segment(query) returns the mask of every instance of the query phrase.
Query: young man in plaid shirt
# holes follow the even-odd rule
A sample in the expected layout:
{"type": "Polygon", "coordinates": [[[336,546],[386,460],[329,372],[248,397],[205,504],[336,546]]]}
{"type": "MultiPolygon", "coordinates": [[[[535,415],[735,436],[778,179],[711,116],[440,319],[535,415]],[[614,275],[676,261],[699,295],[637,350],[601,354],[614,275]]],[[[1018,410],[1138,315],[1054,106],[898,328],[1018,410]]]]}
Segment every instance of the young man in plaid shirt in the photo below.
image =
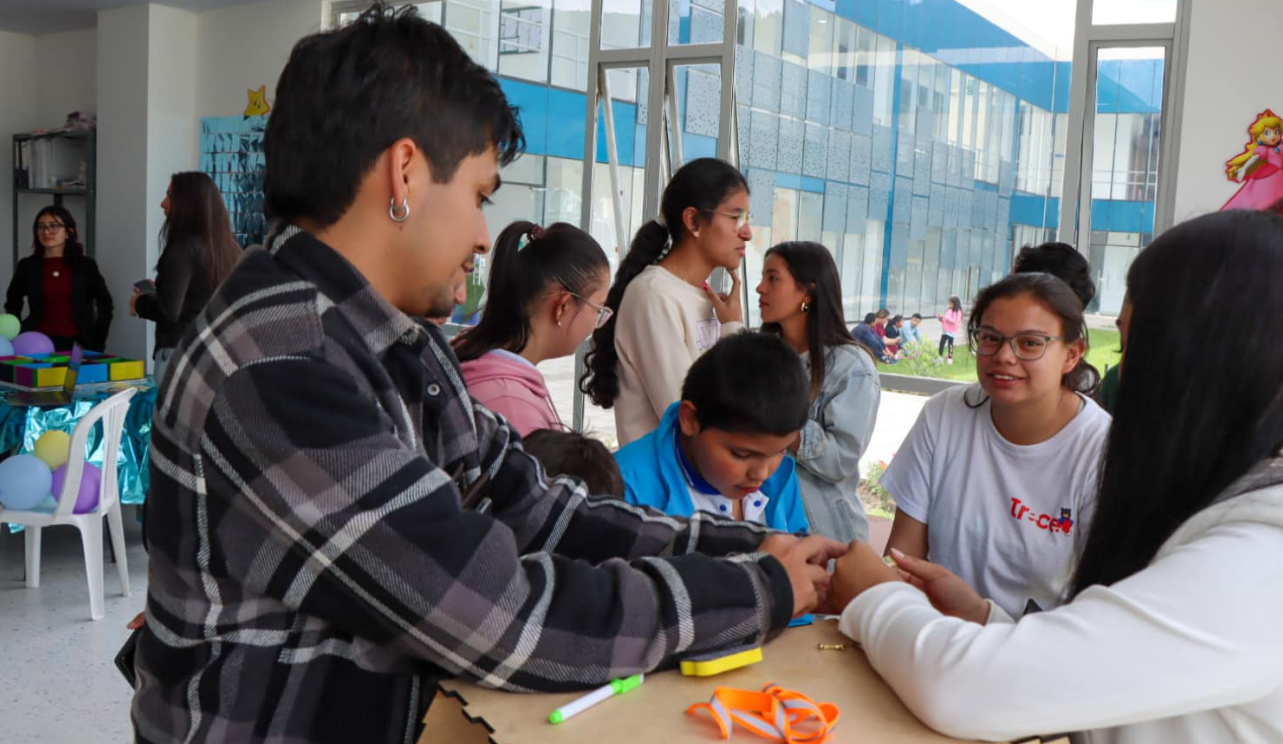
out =
{"type": "Polygon", "coordinates": [[[282,226],[265,249],[248,252],[180,344],[156,408],[146,529],[150,550],[149,593],[136,667],[140,684],[131,710],[138,741],[411,742],[418,736],[434,678],[457,674],[512,691],[570,690],[669,665],[680,655],[767,639],[822,600],[829,582],[824,564],[846,548],[821,538],[798,538],[699,515],[688,522],[610,500],[591,499],[577,480],[548,481],[509,425],[468,398],[454,356],[436,328],[414,319],[448,314],[454,288],[489,241],[481,209],[499,185],[497,168],[518,156],[525,142],[518,122],[493,76],[472,62],[444,30],[409,13],[376,7],[347,27],[299,41],[282,75],[266,136],[268,209],[282,226]]]}

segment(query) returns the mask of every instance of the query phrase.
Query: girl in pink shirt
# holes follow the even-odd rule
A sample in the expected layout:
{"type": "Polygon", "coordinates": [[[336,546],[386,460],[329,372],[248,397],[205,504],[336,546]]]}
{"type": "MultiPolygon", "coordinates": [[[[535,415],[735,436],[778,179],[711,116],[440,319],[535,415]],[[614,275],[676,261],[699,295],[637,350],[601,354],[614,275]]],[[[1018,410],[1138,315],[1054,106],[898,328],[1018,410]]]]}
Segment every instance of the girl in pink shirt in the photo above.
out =
{"type": "Polygon", "coordinates": [[[522,220],[507,227],[496,241],[488,288],[488,298],[479,324],[452,341],[470,394],[483,405],[504,417],[523,437],[536,429],[564,429],[537,365],[541,361],[572,355],[580,343],[611,315],[604,305],[610,282],[609,262],[599,244],[587,233],[571,225],[559,222],[546,229],[522,220]]]}
{"type": "Polygon", "coordinates": [[[936,318],[940,320],[942,325],[942,332],[938,352],[941,356],[945,356],[947,347],[947,364],[953,364],[953,352],[955,337],[959,330],[963,316],[962,307],[959,297],[953,295],[949,301],[949,308],[944,315],[937,314],[936,318]]]}

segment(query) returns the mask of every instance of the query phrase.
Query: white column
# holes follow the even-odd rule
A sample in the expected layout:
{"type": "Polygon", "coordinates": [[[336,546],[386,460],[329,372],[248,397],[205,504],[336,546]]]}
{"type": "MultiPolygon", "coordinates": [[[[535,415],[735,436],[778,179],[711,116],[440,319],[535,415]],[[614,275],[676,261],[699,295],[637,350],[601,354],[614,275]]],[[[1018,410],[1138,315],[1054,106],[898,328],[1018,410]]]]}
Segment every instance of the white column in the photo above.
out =
{"type": "Polygon", "coordinates": [[[98,262],[117,306],[108,343],[109,352],[149,360],[154,338],[153,324],[128,316],[128,303],[135,280],[152,275],[158,254],[157,236],[164,219],[160,207],[171,173],[196,167],[197,120],[195,110],[197,15],[159,5],[143,4],[99,12],[97,41],[99,121],[98,144],[98,262]]]}
{"type": "MultiPolygon", "coordinates": [[[[13,260],[12,207],[13,170],[12,134],[27,131],[39,125],[34,103],[37,93],[35,69],[35,39],[31,36],[0,31],[0,139],[0,211],[0,264],[0,291],[6,289],[12,275],[13,260]]],[[[29,222],[24,226],[20,220],[18,249],[20,256],[30,249],[29,222]]]]}

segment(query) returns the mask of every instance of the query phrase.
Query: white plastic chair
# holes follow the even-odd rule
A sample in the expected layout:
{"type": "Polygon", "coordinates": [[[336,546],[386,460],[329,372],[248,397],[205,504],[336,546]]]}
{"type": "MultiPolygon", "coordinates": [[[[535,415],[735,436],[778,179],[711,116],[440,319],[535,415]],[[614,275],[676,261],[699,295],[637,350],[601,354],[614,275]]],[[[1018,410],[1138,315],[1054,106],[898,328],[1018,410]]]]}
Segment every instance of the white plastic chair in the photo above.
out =
{"type": "Polygon", "coordinates": [[[41,559],[41,534],[44,527],[71,525],[79,530],[83,545],[90,597],[91,619],[98,620],[105,616],[102,520],[107,520],[124,597],[130,596],[130,591],[122,517],[117,481],[117,456],[130,401],[137,389],[129,388],[116,394],[92,408],[77,424],[71,436],[67,474],[60,494],[55,494],[57,507],[50,509],[47,502],[34,510],[22,511],[0,508],[0,522],[25,525],[26,587],[39,588],[41,559]],[[84,468],[87,438],[98,420],[103,420],[103,464],[99,503],[93,511],[82,514],[72,513],[79,493],[84,468]]]}

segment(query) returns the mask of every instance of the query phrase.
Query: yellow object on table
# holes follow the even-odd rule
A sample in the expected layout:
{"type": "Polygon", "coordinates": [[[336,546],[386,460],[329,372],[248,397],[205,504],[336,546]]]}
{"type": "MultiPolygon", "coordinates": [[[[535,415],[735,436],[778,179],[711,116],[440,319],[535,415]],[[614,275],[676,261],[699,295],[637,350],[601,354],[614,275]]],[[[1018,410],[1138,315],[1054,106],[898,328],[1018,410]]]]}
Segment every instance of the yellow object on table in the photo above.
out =
{"type": "MultiPolygon", "coordinates": [[[[771,683],[836,705],[842,711],[842,722],[828,738],[831,743],[884,744],[943,744],[962,741],[936,733],[917,720],[870,666],[863,652],[832,653],[818,650],[817,644],[851,643],[838,632],[835,621],[818,621],[812,625],[790,629],[762,649],[763,661],[712,678],[690,677],[673,672],[647,674],[645,684],[628,694],[611,699],[558,726],[547,723],[548,712],[581,696],[581,692],[523,695],[504,693],[459,680],[444,681],[426,717],[420,744],[574,744],[578,743],[643,744],[717,741],[717,733],[708,722],[684,714],[690,705],[709,701],[718,686],[754,690],[771,683]]],[[[764,740],[739,734],[733,741],[759,742],[764,740]]]]}

